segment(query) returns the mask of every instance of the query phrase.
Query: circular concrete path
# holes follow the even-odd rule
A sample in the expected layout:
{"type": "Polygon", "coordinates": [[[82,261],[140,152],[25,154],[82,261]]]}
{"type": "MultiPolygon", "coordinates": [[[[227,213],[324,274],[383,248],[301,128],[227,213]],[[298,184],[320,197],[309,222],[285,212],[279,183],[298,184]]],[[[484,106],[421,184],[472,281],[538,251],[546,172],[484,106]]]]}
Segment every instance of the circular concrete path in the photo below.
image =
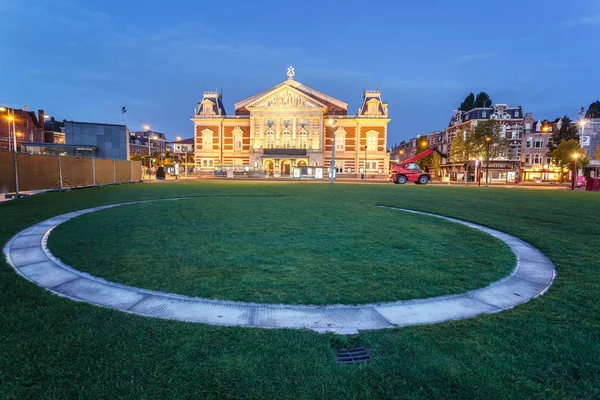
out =
{"type": "MultiPolygon", "coordinates": [[[[368,304],[355,306],[343,305],[312,306],[306,305],[279,305],[213,300],[145,290],[110,282],[77,270],[63,263],[51,254],[47,246],[47,239],[53,228],[68,220],[84,214],[119,206],[142,203],[150,201],[136,201],[90,208],[57,216],[34,225],[15,235],[3,248],[7,261],[20,275],[55,294],[75,300],[144,316],[225,326],[244,326],[248,327],[309,329],[319,332],[335,332],[341,334],[353,334],[360,330],[389,328],[462,319],[498,312],[511,308],[543,294],[550,287],[556,274],[555,266],[543,253],[516,237],[472,223],[432,214],[391,207],[379,206],[384,208],[436,217],[478,229],[506,243],[517,256],[517,265],[510,275],[483,288],[456,295],[387,303],[368,304]]],[[[151,201],[182,200],[178,198],[151,201]]]]}

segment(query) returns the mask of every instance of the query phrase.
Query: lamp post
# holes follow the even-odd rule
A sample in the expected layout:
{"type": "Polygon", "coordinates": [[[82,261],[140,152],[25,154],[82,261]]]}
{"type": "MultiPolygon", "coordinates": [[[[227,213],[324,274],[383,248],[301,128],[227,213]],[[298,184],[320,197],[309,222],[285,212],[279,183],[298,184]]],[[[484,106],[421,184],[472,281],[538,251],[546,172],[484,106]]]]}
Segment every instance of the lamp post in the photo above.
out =
{"type": "Polygon", "coordinates": [[[486,147],[486,171],[485,186],[488,187],[489,173],[489,167],[490,149],[490,145],[492,141],[492,137],[488,136],[487,135],[485,139],[486,147]]]}
{"type": "Polygon", "coordinates": [[[577,175],[577,160],[579,156],[579,154],[578,153],[574,153],[573,156],[573,161],[572,180],[572,188],[570,189],[574,190],[576,185],[577,175]]]}
{"type": "Polygon", "coordinates": [[[330,183],[334,183],[335,179],[335,126],[337,122],[338,121],[333,118],[329,118],[329,122],[332,128],[332,153],[331,162],[330,179],[330,183]]]}
{"type": "Polygon", "coordinates": [[[483,160],[481,156],[480,156],[478,160],[478,164],[477,164],[479,167],[477,173],[478,182],[478,186],[481,186],[481,177],[482,173],[481,172],[482,166],[482,162],[483,160]]]}
{"type": "Polygon", "coordinates": [[[367,178],[367,155],[368,145],[369,144],[365,143],[365,152],[364,169],[364,180],[368,179],[367,178]]]}
{"type": "Polygon", "coordinates": [[[17,143],[16,139],[17,135],[15,124],[15,117],[14,108],[8,108],[1,106],[0,111],[4,112],[5,110],[7,113],[7,121],[9,138],[9,150],[10,152],[11,126],[12,122],[12,140],[14,153],[13,157],[14,163],[15,187],[15,198],[20,198],[19,191],[18,166],[17,161],[17,143]],[[11,109],[12,111],[12,115],[8,114],[11,109]]]}

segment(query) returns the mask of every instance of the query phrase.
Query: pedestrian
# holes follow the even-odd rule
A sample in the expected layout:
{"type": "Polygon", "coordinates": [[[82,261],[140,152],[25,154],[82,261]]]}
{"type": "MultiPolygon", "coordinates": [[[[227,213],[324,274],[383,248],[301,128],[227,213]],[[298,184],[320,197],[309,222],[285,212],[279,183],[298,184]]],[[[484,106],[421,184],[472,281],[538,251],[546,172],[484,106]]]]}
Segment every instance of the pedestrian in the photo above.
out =
{"type": "Polygon", "coordinates": [[[175,179],[177,180],[180,174],[180,166],[178,162],[174,163],[174,171],[175,179]]]}

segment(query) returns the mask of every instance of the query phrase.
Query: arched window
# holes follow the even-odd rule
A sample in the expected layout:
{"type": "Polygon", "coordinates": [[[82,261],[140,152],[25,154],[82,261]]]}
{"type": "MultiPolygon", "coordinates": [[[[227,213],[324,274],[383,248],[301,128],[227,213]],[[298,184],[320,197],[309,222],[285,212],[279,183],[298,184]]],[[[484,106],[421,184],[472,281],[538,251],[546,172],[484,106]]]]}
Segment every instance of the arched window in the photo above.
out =
{"type": "Polygon", "coordinates": [[[298,147],[302,149],[307,149],[308,145],[308,132],[303,128],[299,131],[298,132],[298,147]]]}
{"type": "Polygon", "coordinates": [[[335,149],[340,151],[344,151],[345,149],[346,131],[341,127],[339,127],[335,132],[335,149]]]}
{"type": "Polygon", "coordinates": [[[275,133],[273,129],[270,128],[265,131],[265,138],[266,142],[265,144],[265,148],[274,148],[275,139],[275,133]]]}
{"type": "Polygon", "coordinates": [[[284,148],[290,148],[291,144],[291,133],[286,127],[281,133],[281,138],[282,142],[281,147],[284,148]]]}

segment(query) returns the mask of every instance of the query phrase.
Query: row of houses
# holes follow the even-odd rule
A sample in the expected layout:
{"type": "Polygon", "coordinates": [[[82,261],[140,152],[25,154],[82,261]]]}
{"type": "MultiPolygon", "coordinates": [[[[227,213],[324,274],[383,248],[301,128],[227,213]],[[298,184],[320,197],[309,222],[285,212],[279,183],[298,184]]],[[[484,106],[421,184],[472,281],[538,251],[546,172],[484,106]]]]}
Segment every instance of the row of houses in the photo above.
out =
{"type": "MultiPolygon", "coordinates": [[[[559,131],[564,121],[563,117],[552,120],[536,120],[531,113],[524,113],[521,106],[513,107],[503,104],[496,104],[491,107],[477,108],[467,111],[456,111],[450,120],[448,127],[441,131],[437,131],[426,134],[426,141],[415,138],[403,142],[391,149],[391,160],[397,162],[413,156],[420,150],[418,146],[436,147],[444,154],[450,154],[453,139],[483,121],[494,120],[499,121],[502,131],[502,136],[507,139],[510,145],[510,151],[504,156],[491,160],[488,167],[491,182],[500,183],[509,183],[518,181],[539,182],[558,182],[565,172],[553,165],[549,155],[548,144],[553,133],[559,131]]],[[[483,161],[475,159],[465,163],[452,163],[449,158],[442,158],[442,163],[438,171],[431,171],[439,180],[464,180],[464,175],[468,172],[470,180],[475,181],[477,172],[483,169],[483,161]]],[[[580,124],[581,134],[580,143],[591,159],[590,168],[593,175],[600,166],[600,161],[595,158],[595,152],[600,143],[600,120],[588,119],[580,124]]]]}

